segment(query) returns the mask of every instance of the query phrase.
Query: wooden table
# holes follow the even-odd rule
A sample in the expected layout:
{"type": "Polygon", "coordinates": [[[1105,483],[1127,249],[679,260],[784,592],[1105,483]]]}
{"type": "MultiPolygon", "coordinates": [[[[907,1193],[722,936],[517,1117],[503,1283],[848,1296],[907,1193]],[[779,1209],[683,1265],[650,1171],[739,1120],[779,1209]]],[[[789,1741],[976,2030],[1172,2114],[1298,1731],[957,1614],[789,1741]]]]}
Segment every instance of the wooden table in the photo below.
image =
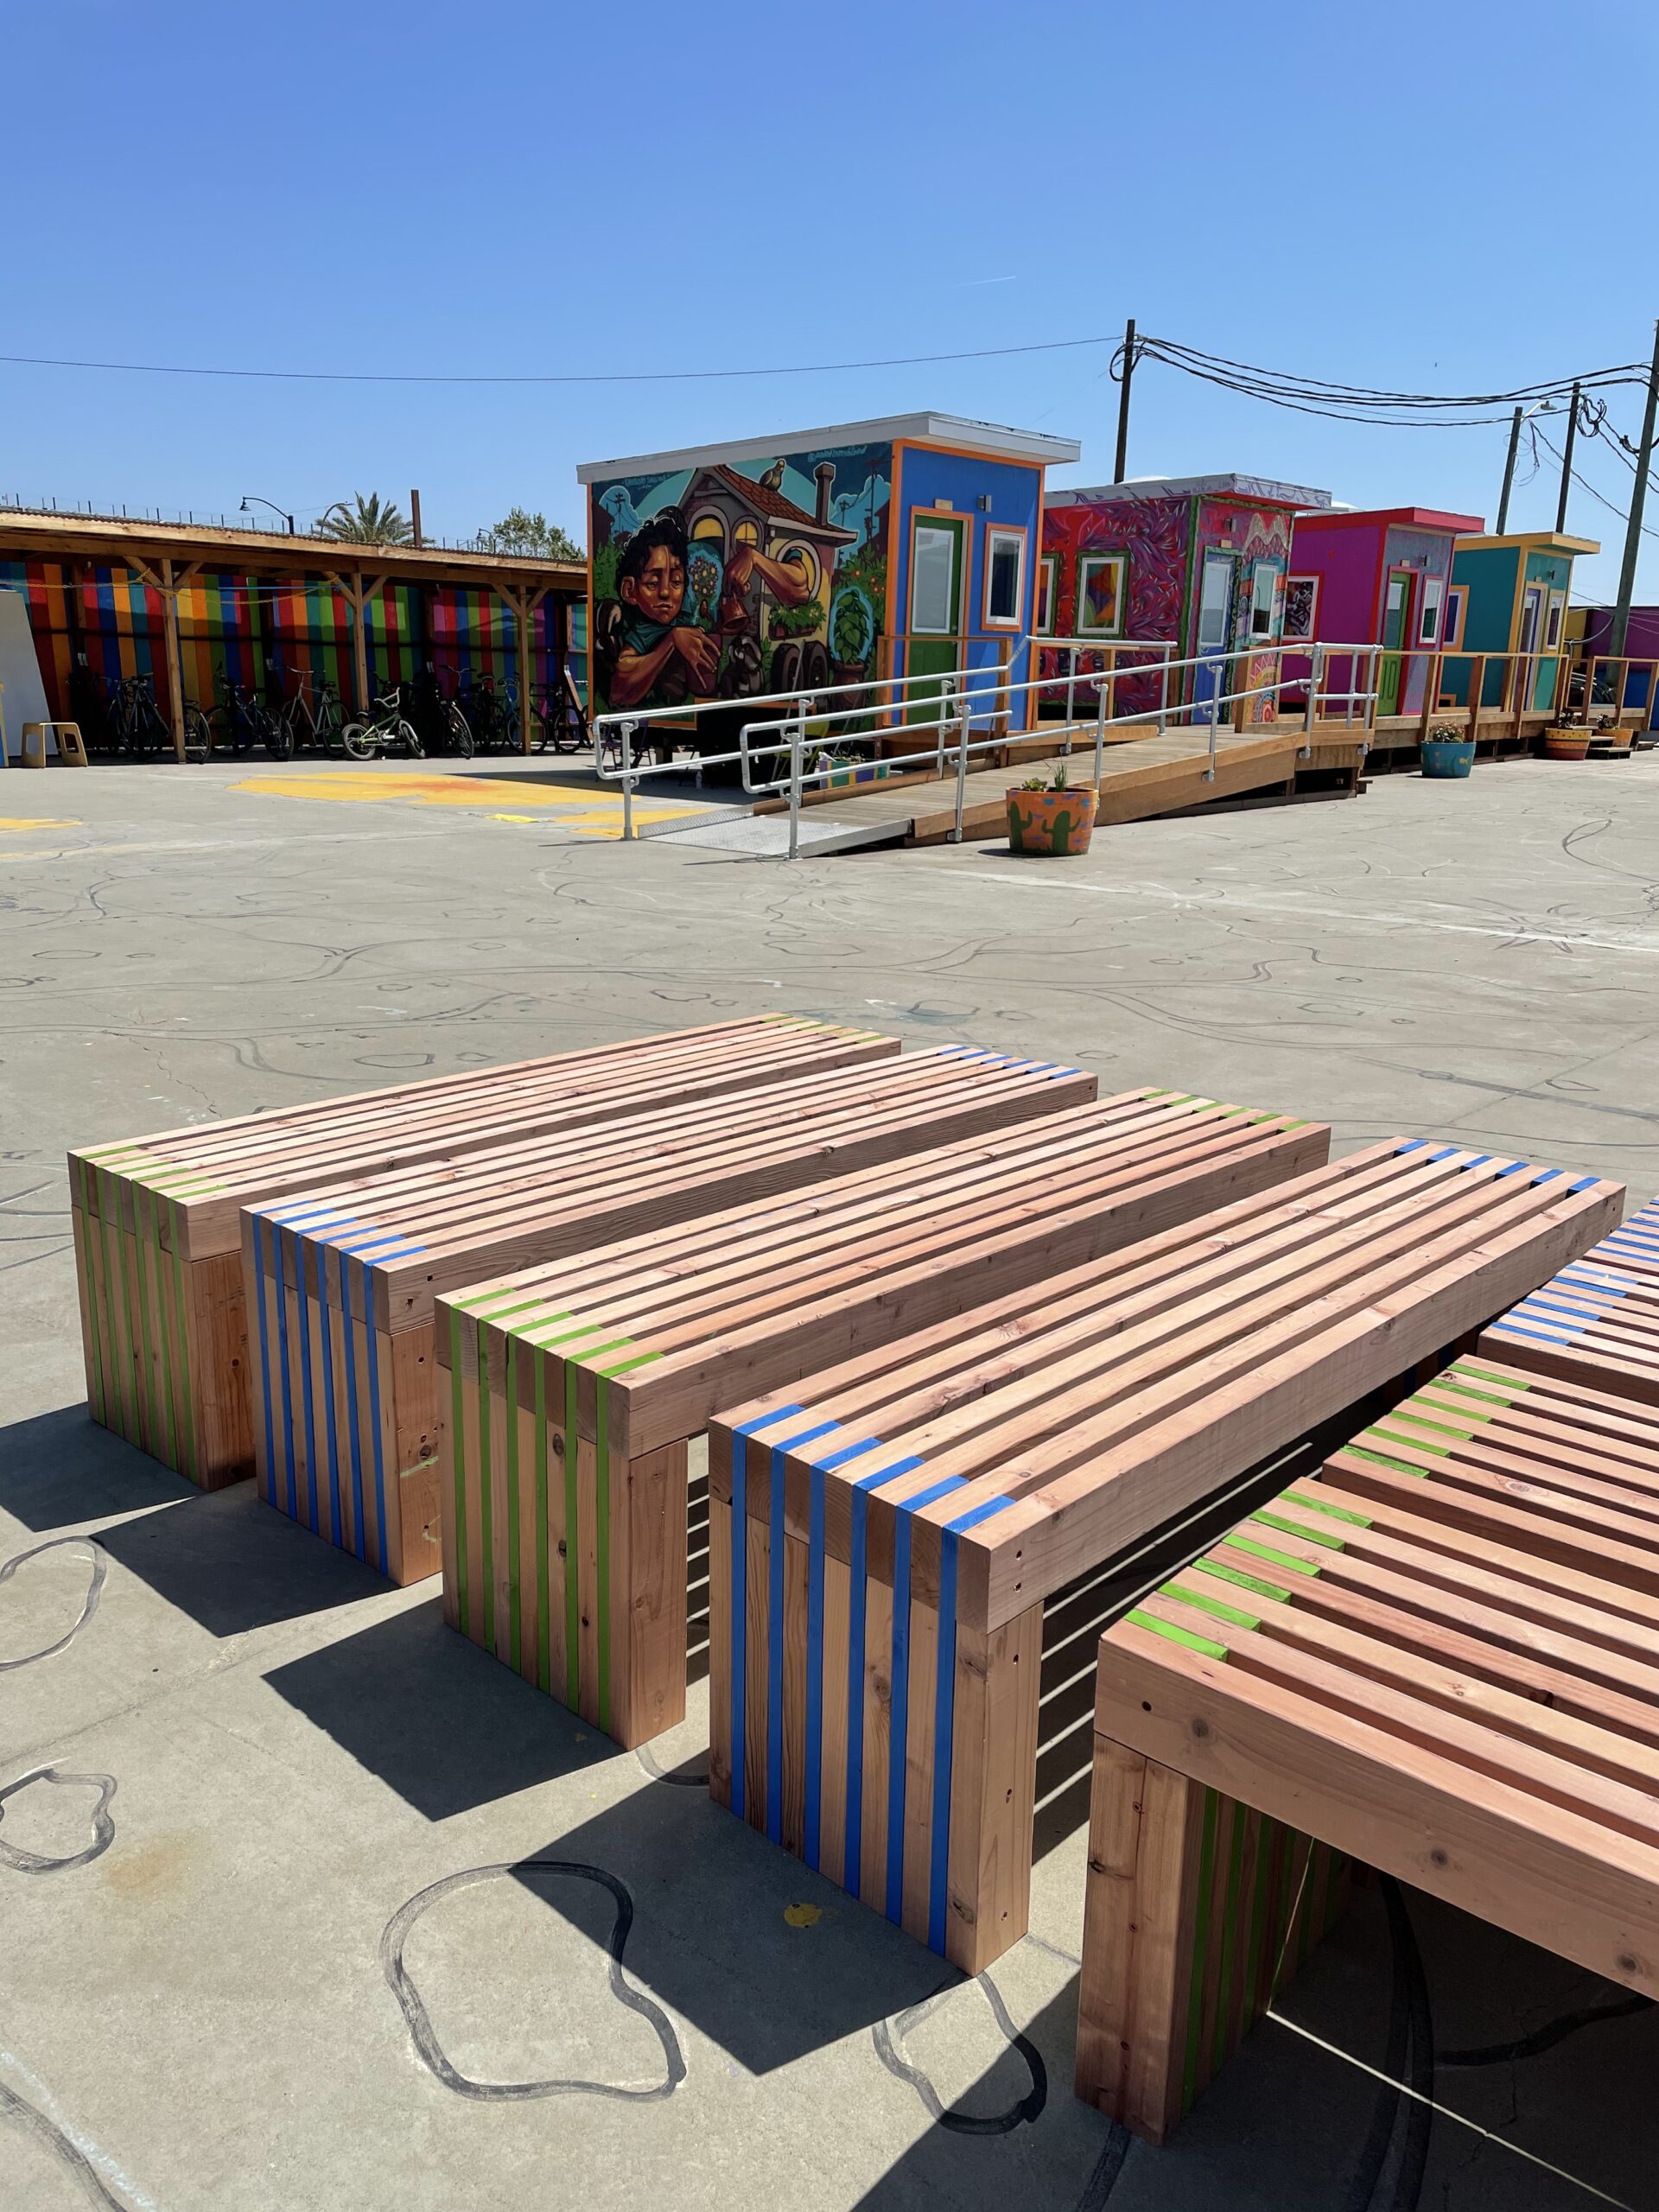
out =
{"type": "Polygon", "coordinates": [[[897,1039],[781,1014],[741,1020],[200,1125],[69,1154],[69,1181],[89,1406],[94,1418],[206,1489],[251,1473],[254,1460],[238,1213],[245,1205],[270,1205],[354,1175],[377,1174],[529,1135],[567,1132],[806,1072],[896,1056],[897,1039]]]}
{"type": "Polygon", "coordinates": [[[1618,1217],[1618,1186],[1417,1141],[1391,1142],[904,1339],[893,1339],[790,1389],[721,1413],[710,1425],[710,1783],[718,1800],[968,1971],[978,1971],[1020,1936],[1027,1921],[1043,1602],[1320,1423],[1449,1345],[1592,1242],[1618,1217]]]}
{"type": "Polygon", "coordinates": [[[1096,1077],[1076,1070],[959,1046],[861,1065],[838,1067],[616,1122],[479,1151],[314,1192],[297,1201],[244,1211],[245,1293],[254,1326],[254,1443],[260,1496],[402,1583],[437,1572],[442,1563],[435,1303],[440,1295],[630,1236],[659,1232],[692,1217],[1049,1114],[1094,1098],[1096,1077]]]}
{"type": "Polygon", "coordinates": [[[1152,2140],[1163,2141],[1341,1905],[1346,1863],[1359,1859],[1648,1996],[1659,1995],[1659,1411],[1476,1356],[1461,1359],[1328,1461],[1319,1476],[1256,1513],[1102,1638],[1077,2077],[1077,2093],[1152,2140]]]}
{"type": "Polygon", "coordinates": [[[1178,1093],[1140,1090],[816,1185],[808,1192],[735,1208],[530,1270],[439,1302],[435,1348],[439,1363],[445,1619],[626,1745],[645,1741],[683,1718],[686,1689],[687,1447],[717,1408],[1104,1253],[1324,1162],[1329,1130],[1178,1093]]]}

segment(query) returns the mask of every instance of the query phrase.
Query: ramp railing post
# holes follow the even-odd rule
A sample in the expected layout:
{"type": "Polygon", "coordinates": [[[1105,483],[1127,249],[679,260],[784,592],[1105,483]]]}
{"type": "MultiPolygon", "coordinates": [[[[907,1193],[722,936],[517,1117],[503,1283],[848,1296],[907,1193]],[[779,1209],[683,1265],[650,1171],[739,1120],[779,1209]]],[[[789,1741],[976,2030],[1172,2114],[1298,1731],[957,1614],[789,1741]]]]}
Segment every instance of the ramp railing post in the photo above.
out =
{"type": "Polygon", "coordinates": [[[1103,685],[1098,695],[1094,748],[1094,783],[1096,794],[1099,792],[1103,775],[1103,752],[1105,738],[1107,694],[1103,685]]]}
{"type": "Polygon", "coordinates": [[[623,795],[623,841],[631,841],[633,836],[632,802],[633,798],[632,753],[632,741],[635,724],[629,720],[620,724],[620,740],[623,795]]]}
{"type": "Polygon", "coordinates": [[[1213,684],[1209,703],[1209,728],[1208,763],[1202,777],[1202,780],[1213,781],[1216,774],[1217,743],[1226,658],[1223,655],[1213,665],[1213,684]]]}
{"type": "Polygon", "coordinates": [[[1166,731],[1169,703],[1169,687],[1172,658],[1171,649],[1166,646],[1160,667],[1160,698],[1157,723],[1158,733],[1162,736],[1166,731]]]}
{"type": "Polygon", "coordinates": [[[1301,757],[1306,758],[1311,755],[1313,736],[1317,716],[1318,696],[1324,673],[1324,646],[1315,642],[1310,652],[1310,672],[1304,718],[1304,741],[1301,750],[1301,757]]]}
{"type": "Polygon", "coordinates": [[[797,715],[790,728],[790,803],[788,858],[792,861],[799,856],[799,829],[802,793],[803,753],[809,702],[801,696],[797,702],[797,715]]]}
{"type": "Polygon", "coordinates": [[[964,679],[961,692],[957,750],[954,829],[950,834],[950,842],[959,844],[963,842],[968,754],[972,721],[971,691],[964,679]]]}

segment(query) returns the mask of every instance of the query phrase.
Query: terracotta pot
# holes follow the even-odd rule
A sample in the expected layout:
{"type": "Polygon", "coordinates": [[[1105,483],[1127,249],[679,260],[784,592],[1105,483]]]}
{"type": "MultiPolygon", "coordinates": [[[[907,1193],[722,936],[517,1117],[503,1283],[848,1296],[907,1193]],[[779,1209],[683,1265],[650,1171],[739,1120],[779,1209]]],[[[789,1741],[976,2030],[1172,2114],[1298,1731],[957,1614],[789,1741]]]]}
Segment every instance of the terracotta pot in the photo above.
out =
{"type": "Polygon", "coordinates": [[[1545,759],[1567,760],[1583,760],[1587,758],[1590,742],[1589,733],[1553,732],[1545,735],[1545,759]]]}
{"type": "Polygon", "coordinates": [[[1033,791],[1014,788],[1007,791],[1010,849],[1015,853],[1068,856],[1089,850],[1097,798],[1093,790],[1033,791]]]}

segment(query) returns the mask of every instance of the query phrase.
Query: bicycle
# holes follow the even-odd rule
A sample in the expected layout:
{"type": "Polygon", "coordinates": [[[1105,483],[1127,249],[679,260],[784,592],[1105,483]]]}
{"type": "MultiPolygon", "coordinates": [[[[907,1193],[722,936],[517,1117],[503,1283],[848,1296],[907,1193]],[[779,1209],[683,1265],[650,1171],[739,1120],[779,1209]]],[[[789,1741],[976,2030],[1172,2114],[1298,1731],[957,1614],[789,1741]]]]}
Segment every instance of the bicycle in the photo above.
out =
{"type": "Polygon", "coordinates": [[[105,713],[105,740],[117,751],[137,753],[171,747],[174,735],[155,698],[151,678],[137,676],[118,679],[109,693],[105,713]]]}
{"type": "Polygon", "coordinates": [[[474,748],[473,734],[466,716],[456,699],[444,694],[436,671],[429,671],[412,679],[409,685],[408,713],[424,744],[462,758],[472,757],[474,748]]]}
{"type": "Polygon", "coordinates": [[[340,749],[344,721],[341,702],[332,683],[325,678],[317,686],[315,702],[309,695],[310,678],[301,677],[297,689],[280,710],[280,718],[287,734],[290,755],[300,743],[331,753],[340,749]]]}
{"type": "Polygon", "coordinates": [[[366,720],[349,722],[342,731],[342,742],[346,754],[353,760],[365,761],[402,747],[415,759],[424,758],[423,749],[415,728],[401,712],[401,686],[394,686],[388,695],[375,697],[372,704],[382,711],[366,720]]]}
{"type": "Polygon", "coordinates": [[[536,749],[560,753],[580,753],[588,750],[592,743],[585,711],[569,671],[564,671],[562,683],[549,683],[533,702],[532,712],[542,730],[536,749]]]}
{"type": "Polygon", "coordinates": [[[510,716],[490,677],[484,677],[462,688],[461,702],[475,745],[484,750],[499,745],[506,749],[515,742],[515,716],[510,716]]]}
{"type": "Polygon", "coordinates": [[[243,753],[257,743],[273,759],[288,760],[294,754],[293,732],[257,694],[229,678],[223,665],[218,671],[219,685],[223,695],[207,718],[214,729],[221,730],[232,752],[243,753]]]}

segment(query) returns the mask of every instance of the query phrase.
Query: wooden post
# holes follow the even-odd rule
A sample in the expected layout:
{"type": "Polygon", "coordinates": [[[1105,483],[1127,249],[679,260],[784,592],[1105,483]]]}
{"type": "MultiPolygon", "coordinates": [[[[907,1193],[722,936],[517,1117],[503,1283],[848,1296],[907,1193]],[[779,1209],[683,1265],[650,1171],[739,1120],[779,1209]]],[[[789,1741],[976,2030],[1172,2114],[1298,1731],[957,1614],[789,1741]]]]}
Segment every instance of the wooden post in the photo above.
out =
{"type": "Polygon", "coordinates": [[[181,765],[186,759],[186,739],[177,605],[177,589],[171,557],[163,557],[161,565],[161,591],[162,599],[164,644],[175,756],[181,765]]]}
{"type": "Polygon", "coordinates": [[[1523,719],[1529,698],[1535,690],[1537,659],[1534,655],[1516,656],[1513,666],[1514,693],[1511,702],[1511,735],[1518,741],[1522,737],[1523,719]]]}
{"type": "Polygon", "coordinates": [[[1420,746],[1427,740],[1437,707],[1443,655],[1437,652],[1428,656],[1425,674],[1424,696],[1420,717],[1418,735],[1420,746]]]}
{"type": "Polygon", "coordinates": [[[1473,656],[1471,675],[1468,714],[1468,734],[1472,739],[1478,739],[1480,707],[1483,695],[1487,658],[1485,653],[1473,656]]]}
{"type": "Polygon", "coordinates": [[[365,630],[365,593],[361,572],[354,572],[350,583],[344,586],[353,609],[353,663],[357,713],[365,718],[370,711],[370,700],[365,630]]]}

